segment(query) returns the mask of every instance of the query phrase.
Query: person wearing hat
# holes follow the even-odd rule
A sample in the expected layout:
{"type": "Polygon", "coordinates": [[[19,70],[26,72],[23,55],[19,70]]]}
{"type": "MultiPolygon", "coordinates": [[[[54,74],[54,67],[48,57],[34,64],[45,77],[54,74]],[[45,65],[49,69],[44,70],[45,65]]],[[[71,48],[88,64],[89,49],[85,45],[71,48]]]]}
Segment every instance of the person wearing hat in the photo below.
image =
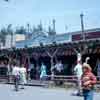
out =
{"type": "Polygon", "coordinates": [[[83,74],[81,79],[82,81],[82,87],[84,100],[93,100],[93,90],[94,86],[96,83],[96,78],[94,74],[92,73],[92,69],[89,64],[85,63],[84,62],[83,66],[82,70],[83,68],[83,74]]]}

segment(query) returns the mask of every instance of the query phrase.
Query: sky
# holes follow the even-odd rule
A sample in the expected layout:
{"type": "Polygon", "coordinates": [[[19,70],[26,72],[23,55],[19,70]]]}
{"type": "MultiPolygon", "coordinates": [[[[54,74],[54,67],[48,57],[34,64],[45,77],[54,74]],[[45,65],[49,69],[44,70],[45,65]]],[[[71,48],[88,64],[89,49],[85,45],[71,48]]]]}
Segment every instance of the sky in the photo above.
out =
{"type": "Polygon", "coordinates": [[[53,26],[52,25],[52,19],[55,19],[56,21],[56,29],[57,33],[69,32],[81,30],[80,18],[80,14],[83,13],[84,15],[84,25],[85,29],[98,28],[100,27],[100,20],[99,22],[100,16],[100,0],[9,0],[9,2],[5,2],[4,0],[0,0],[0,28],[5,27],[9,24],[12,24],[14,28],[19,27],[17,26],[22,26],[22,24],[25,28],[28,22],[31,26],[32,27],[39,24],[40,22],[41,21],[45,30],[47,30],[49,25],[53,26]]]}

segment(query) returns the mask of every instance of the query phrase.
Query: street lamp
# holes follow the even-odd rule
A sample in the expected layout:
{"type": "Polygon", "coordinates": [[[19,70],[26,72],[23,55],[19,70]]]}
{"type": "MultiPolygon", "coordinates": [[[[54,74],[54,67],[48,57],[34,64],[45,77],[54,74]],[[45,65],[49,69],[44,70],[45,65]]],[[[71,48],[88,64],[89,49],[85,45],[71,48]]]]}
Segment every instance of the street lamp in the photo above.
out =
{"type": "Polygon", "coordinates": [[[81,21],[81,25],[82,35],[83,41],[85,41],[85,37],[84,28],[84,23],[83,18],[84,16],[82,12],[80,15],[81,21]]]}

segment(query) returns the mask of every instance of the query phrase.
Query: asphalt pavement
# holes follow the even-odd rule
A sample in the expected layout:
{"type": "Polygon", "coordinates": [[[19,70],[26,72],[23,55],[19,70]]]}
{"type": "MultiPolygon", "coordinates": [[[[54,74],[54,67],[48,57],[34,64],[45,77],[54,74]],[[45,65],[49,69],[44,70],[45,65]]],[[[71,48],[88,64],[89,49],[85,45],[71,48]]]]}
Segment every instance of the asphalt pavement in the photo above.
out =
{"type": "MultiPolygon", "coordinates": [[[[69,90],[58,88],[46,88],[42,87],[30,86],[25,86],[25,89],[21,89],[21,87],[17,93],[14,89],[14,86],[12,85],[4,84],[0,84],[0,96],[1,100],[83,100],[83,97],[73,96],[72,97],[73,90],[69,90]]],[[[100,93],[95,93],[94,98],[94,100],[100,100],[100,93]]]]}

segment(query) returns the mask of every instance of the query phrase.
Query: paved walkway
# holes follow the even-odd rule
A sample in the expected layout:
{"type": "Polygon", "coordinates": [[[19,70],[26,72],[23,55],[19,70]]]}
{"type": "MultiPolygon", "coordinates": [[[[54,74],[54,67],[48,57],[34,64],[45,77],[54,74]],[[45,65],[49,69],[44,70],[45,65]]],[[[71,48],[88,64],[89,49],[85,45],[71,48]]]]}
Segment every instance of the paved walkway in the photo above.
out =
{"type": "MultiPolygon", "coordinates": [[[[2,98],[2,100],[83,100],[83,98],[81,97],[73,96],[71,95],[73,91],[73,90],[60,89],[58,88],[54,89],[39,87],[34,87],[30,86],[29,88],[29,86],[25,87],[25,88],[24,90],[20,89],[21,90],[17,92],[13,90],[15,89],[14,88],[13,85],[0,84],[0,98],[2,98]]],[[[93,100],[100,100],[100,95],[99,93],[95,93],[95,99],[93,100]]]]}

